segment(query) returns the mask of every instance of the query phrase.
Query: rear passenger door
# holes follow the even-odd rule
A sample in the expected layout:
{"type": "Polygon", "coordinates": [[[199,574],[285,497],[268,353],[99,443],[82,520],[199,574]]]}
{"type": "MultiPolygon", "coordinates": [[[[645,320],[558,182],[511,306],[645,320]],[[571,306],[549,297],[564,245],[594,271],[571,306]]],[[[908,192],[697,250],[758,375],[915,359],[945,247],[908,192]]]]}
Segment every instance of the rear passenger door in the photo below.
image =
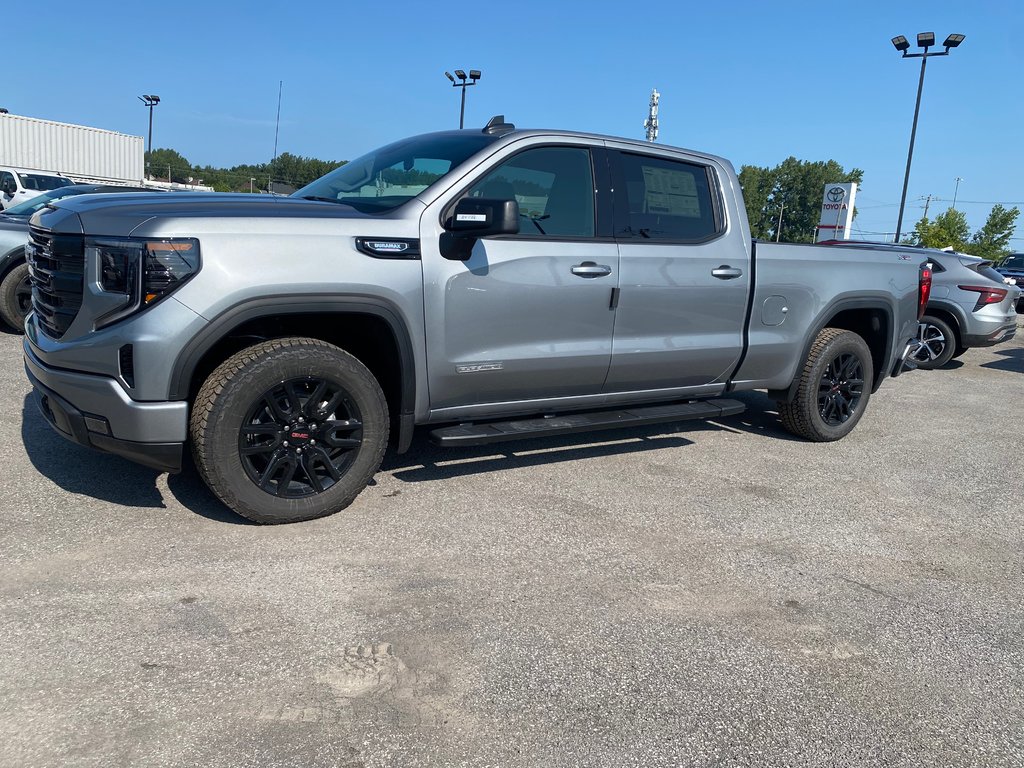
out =
{"type": "Polygon", "coordinates": [[[736,227],[730,228],[726,217],[716,168],[705,160],[669,158],[623,148],[609,150],[615,205],[614,234],[619,248],[619,294],[613,335],[611,364],[604,391],[609,392],[685,387],[721,389],[742,354],[747,299],[751,284],[749,245],[736,227]]]}

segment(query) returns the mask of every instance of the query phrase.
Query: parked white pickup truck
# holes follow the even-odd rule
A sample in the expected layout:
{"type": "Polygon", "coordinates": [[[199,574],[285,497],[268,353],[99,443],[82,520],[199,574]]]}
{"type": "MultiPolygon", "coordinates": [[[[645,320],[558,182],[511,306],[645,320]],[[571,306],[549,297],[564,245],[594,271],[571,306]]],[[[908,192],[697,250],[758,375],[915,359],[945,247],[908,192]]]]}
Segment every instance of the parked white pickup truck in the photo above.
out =
{"type": "Polygon", "coordinates": [[[73,180],[60,174],[9,167],[0,167],[0,210],[12,207],[48,191],[73,184],[73,180]]]}

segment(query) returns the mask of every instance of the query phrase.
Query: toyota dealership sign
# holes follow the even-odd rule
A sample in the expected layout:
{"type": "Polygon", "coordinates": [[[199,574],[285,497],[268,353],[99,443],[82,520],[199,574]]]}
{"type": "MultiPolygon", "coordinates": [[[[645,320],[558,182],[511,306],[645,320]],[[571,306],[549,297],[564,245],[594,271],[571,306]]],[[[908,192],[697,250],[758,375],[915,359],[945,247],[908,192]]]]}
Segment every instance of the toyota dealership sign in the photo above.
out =
{"type": "Polygon", "coordinates": [[[827,183],[824,187],[819,223],[816,229],[816,242],[833,239],[849,239],[853,217],[855,196],[857,187],[857,183],[827,183]]]}

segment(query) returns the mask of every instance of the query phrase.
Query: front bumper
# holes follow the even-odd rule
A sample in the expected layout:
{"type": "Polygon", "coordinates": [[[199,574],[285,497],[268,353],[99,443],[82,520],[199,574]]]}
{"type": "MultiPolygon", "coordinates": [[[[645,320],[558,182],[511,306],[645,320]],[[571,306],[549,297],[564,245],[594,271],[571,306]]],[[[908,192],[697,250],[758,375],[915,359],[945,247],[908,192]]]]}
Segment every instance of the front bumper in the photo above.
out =
{"type": "Polygon", "coordinates": [[[182,451],[187,434],[187,402],[138,402],[131,400],[116,380],[101,375],[72,372],[47,366],[34,355],[29,342],[26,338],[23,345],[26,372],[33,386],[35,399],[43,415],[54,429],[64,437],[78,444],[121,456],[137,463],[162,471],[175,473],[181,471],[182,451]]]}

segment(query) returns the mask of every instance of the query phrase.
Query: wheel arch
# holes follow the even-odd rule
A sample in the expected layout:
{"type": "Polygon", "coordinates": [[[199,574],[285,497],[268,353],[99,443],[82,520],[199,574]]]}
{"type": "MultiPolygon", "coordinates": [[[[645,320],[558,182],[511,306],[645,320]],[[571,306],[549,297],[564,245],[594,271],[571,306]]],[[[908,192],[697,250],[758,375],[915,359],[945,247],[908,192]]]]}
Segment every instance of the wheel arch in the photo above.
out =
{"type": "Polygon", "coordinates": [[[945,304],[930,303],[926,307],[925,314],[941,319],[951,326],[957,337],[955,341],[958,346],[962,344],[964,329],[964,323],[957,312],[945,304]]]}
{"type": "MultiPolygon", "coordinates": [[[[838,300],[821,313],[805,339],[799,360],[801,366],[808,356],[818,334],[826,327],[834,327],[855,332],[863,338],[871,352],[873,367],[872,395],[889,375],[888,361],[892,358],[894,346],[894,311],[891,305],[878,298],[838,300]]],[[[788,388],[768,391],[768,396],[775,400],[788,403],[793,401],[799,386],[801,367],[797,372],[788,388]]]]}
{"type": "Polygon", "coordinates": [[[295,295],[251,300],[234,305],[212,319],[178,354],[173,364],[168,399],[192,401],[207,376],[222,362],[239,350],[258,341],[289,336],[302,336],[316,338],[337,345],[356,357],[378,378],[396,420],[397,450],[404,453],[412,438],[416,387],[415,362],[410,333],[398,309],[388,301],[376,297],[295,295]]]}
{"type": "Polygon", "coordinates": [[[0,257],[0,281],[11,271],[20,265],[26,262],[25,245],[19,245],[0,257]]]}

